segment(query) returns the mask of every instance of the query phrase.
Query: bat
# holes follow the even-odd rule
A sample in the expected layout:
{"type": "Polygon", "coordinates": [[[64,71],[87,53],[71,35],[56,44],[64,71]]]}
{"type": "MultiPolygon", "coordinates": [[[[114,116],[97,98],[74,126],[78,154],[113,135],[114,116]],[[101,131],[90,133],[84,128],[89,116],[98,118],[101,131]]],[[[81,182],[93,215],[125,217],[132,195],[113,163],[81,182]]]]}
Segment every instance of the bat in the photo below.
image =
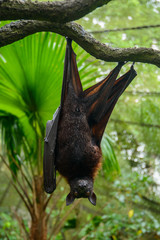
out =
{"type": "Polygon", "coordinates": [[[128,72],[117,79],[117,77],[122,67],[125,63],[120,61],[104,80],[83,91],[82,85],[80,79],[76,62],[76,56],[71,45],[72,40],[67,37],[67,42],[64,66],[63,80],[61,96],[61,102],[59,107],[54,114],[52,120],[47,122],[46,131],[46,135],[44,143],[44,159],[43,164],[44,184],[44,188],[47,193],[52,193],[56,188],[56,171],[58,171],[67,181],[70,187],[70,192],[66,198],[66,205],[70,205],[76,198],[87,198],[94,205],[96,205],[96,195],[93,190],[94,179],[101,166],[102,158],[102,154],[100,145],[102,137],[110,116],[116,103],[121,95],[137,74],[134,68],[134,63],[131,67],[128,72]]]}

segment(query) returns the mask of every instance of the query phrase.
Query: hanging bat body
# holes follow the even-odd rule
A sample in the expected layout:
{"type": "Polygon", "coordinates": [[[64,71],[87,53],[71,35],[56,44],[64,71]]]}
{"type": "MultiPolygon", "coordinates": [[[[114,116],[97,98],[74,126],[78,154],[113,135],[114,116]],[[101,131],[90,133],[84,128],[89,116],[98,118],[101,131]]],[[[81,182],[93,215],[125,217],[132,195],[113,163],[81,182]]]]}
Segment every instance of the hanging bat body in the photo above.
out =
{"type": "Polygon", "coordinates": [[[75,198],[88,198],[93,205],[96,205],[96,196],[93,190],[94,179],[101,165],[102,155],[100,145],[104,130],[114,107],[119,97],[130,83],[135,77],[136,73],[132,65],[129,71],[118,79],[116,79],[124,63],[119,63],[110,73],[105,79],[84,91],[83,91],[77,67],[75,54],[71,46],[71,40],[67,38],[67,44],[64,68],[63,82],[60,106],[55,113],[52,120],[47,122],[45,143],[44,150],[44,188],[47,193],[52,193],[56,187],[56,169],[66,179],[70,186],[70,192],[65,200],[67,205],[71,204],[75,198]]]}

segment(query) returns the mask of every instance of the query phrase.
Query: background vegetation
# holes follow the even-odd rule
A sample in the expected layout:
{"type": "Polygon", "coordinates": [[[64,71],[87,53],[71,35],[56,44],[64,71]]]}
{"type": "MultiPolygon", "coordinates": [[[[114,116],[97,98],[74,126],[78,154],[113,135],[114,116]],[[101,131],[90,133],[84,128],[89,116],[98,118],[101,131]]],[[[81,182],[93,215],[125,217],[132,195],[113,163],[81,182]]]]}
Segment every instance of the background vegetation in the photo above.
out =
{"type": "MultiPolygon", "coordinates": [[[[138,74],[134,81],[119,100],[108,124],[102,146],[104,154],[104,165],[95,182],[95,191],[98,197],[97,206],[93,208],[85,199],[78,201],[70,207],[65,207],[65,197],[69,190],[64,180],[59,177],[56,191],[51,198],[44,197],[44,203],[48,203],[45,213],[45,217],[48,221],[48,239],[80,239],[84,240],[95,239],[99,240],[104,239],[109,240],[160,239],[160,120],[159,116],[160,108],[160,70],[156,67],[151,65],[136,63],[135,68],[138,74]],[[116,160],[118,160],[120,171],[116,160]]],[[[36,203],[34,185],[30,187],[26,181],[25,176],[31,185],[36,182],[36,175],[41,179],[42,171],[43,140],[46,121],[51,118],[58,104],[59,106],[65,47],[65,39],[54,34],[42,33],[30,37],[6,47],[0,48],[0,116],[1,128],[0,132],[1,138],[0,152],[1,156],[0,169],[1,188],[0,193],[0,239],[27,239],[30,234],[32,214],[27,210],[23,200],[26,194],[32,203],[36,203]],[[15,186],[23,193],[21,197],[15,190],[15,186]],[[17,181],[22,185],[23,190],[17,181]]],[[[110,2],[110,6],[100,8],[78,21],[87,31],[91,31],[159,24],[160,8],[158,1],[154,0],[132,0],[128,1],[122,0],[120,5],[117,1],[110,2]]],[[[97,33],[92,34],[99,40],[114,47],[130,47],[139,46],[159,48],[160,37],[159,28],[145,28],[147,29],[97,33]]],[[[74,44],[83,86],[85,88],[106,76],[115,64],[96,61],[74,44]]],[[[123,67],[122,74],[129,68],[130,62],[123,67]]]]}

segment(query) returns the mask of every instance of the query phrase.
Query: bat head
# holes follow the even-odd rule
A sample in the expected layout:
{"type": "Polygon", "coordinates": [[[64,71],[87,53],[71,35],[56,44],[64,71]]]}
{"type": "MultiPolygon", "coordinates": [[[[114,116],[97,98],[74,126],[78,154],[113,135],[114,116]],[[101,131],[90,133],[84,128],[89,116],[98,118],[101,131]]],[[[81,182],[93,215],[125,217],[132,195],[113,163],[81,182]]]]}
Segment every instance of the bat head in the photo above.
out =
{"type": "Polygon", "coordinates": [[[94,205],[96,205],[96,195],[93,191],[93,180],[90,178],[77,178],[70,181],[70,188],[71,190],[69,194],[67,195],[66,200],[66,204],[67,206],[71,204],[75,199],[76,198],[88,198],[89,201],[94,205]]]}

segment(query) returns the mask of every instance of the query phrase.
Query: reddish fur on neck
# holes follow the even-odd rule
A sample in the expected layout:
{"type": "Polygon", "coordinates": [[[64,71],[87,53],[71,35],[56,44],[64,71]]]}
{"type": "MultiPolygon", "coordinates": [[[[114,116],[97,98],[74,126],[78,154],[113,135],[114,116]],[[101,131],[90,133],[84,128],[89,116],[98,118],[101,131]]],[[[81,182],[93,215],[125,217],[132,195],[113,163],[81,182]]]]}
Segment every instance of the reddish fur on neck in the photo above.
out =
{"type": "Polygon", "coordinates": [[[95,169],[94,170],[93,175],[93,179],[95,179],[96,175],[97,175],[99,170],[101,169],[102,163],[102,157],[101,157],[95,169]]]}

